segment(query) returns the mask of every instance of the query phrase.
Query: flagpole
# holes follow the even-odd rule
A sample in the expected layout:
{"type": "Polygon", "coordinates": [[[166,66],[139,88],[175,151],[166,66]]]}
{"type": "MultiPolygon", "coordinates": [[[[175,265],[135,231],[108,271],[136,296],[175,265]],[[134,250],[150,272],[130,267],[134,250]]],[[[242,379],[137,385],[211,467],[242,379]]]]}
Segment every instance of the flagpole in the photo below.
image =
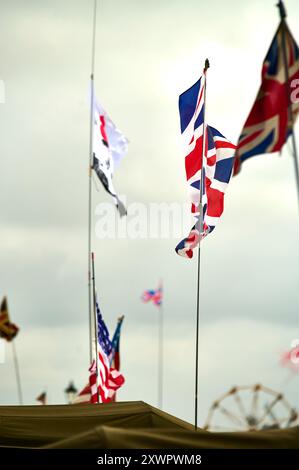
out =
{"type": "Polygon", "coordinates": [[[93,133],[94,111],[94,74],[95,52],[96,26],[97,0],[94,0],[93,13],[93,26],[92,41],[91,64],[91,68],[90,83],[91,87],[90,92],[90,123],[89,146],[89,164],[88,173],[89,177],[88,184],[89,182],[88,191],[88,302],[89,314],[88,312],[89,320],[89,341],[90,365],[92,362],[92,329],[93,309],[92,304],[91,281],[91,234],[92,212],[92,177],[93,155],[93,133]]]}
{"type": "Polygon", "coordinates": [[[290,128],[292,132],[291,136],[293,151],[294,166],[296,182],[297,190],[298,202],[299,204],[299,175],[298,160],[297,147],[295,135],[294,130],[294,122],[292,108],[291,96],[289,84],[289,77],[288,58],[286,40],[286,23],[285,19],[287,15],[286,10],[282,1],[280,0],[277,6],[279,10],[282,27],[282,46],[284,67],[286,84],[287,88],[288,112],[288,129],[290,128]]]}
{"type": "Polygon", "coordinates": [[[23,405],[23,400],[22,391],[20,374],[19,365],[16,348],[14,339],[13,341],[12,339],[12,348],[14,364],[16,376],[17,386],[19,402],[20,405],[23,405]]]}
{"type": "Polygon", "coordinates": [[[197,430],[198,424],[198,386],[199,352],[199,339],[200,317],[200,289],[201,255],[201,235],[203,232],[203,214],[202,207],[203,185],[203,170],[204,160],[206,141],[206,133],[205,131],[206,127],[205,123],[206,105],[206,75],[207,71],[210,66],[208,58],[206,59],[204,69],[204,95],[203,118],[203,133],[202,158],[201,171],[200,184],[199,207],[199,216],[197,224],[199,235],[198,258],[197,281],[197,298],[196,321],[196,349],[195,372],[195,430],[197,430]]]}
{"type": "Polygon", "coordinates": [[[97,401],[99,404],[99,397],[98,376],[98,325],[97,319],[96,304],[96,297],[95,278],[94,257],[94,253],[91,253],[92,267],[92,276],[93,298],[93,304],[94,326],[94,333],[95,349],[95,353],[96,375],[97,395],[98,399],[97,401]]]}
{"type": "MultiPolygon", "coordinates": [[[[163,310],[163,301],[161,298],[161,302],[159,306],[159,345],[158,358],[159,362],[158,367],[158,406],[162,411],[163,403],[163,329],[164,325],[163,310]]],[[[160,285],[162,289],[162,281],[160,285]]]]}

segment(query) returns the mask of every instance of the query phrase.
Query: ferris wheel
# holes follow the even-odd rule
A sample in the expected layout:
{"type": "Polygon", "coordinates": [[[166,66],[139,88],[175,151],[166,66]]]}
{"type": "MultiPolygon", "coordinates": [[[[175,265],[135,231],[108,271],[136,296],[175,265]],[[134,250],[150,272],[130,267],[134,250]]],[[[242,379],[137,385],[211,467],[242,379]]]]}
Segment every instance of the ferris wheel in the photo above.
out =
{"type": "Polygon", "coordinates": [[[282,394],[260,384],[250,386],[235,386],[212,403],[203,429],[213,431],[247,431],[271,429],[280,429],[289,427],[297,421],[298,415],[297,411],[288,402],[282,394]]]}

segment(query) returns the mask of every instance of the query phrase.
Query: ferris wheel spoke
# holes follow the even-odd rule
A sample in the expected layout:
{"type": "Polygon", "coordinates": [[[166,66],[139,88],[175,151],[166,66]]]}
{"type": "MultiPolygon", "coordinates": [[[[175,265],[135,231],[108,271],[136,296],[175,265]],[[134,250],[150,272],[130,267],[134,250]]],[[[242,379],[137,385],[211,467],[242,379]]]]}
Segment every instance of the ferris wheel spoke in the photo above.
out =
{"type": "Polygon", "coordinates": [[[245,423],[247,422],[246,411],[242,400],[240,396],[237,391],[233,394],[234,399],[236,402],[239,410],[242,416],[242,418],[244,418],[245,423]]]}
{"type": "Polygon", "coordinates": [[[256,417],[258,413],[258,407],[260,398],[259,391],[260,389],[257,387],[255,387],[253,394],[251,405],[251,410],[250,412],[251,416],[256,417]]]}
{"type": "Polygon", "coordinates": [[[272,402],[268,405],[265,413],[258,419],[256,424],[259,425],[265,420],[268,415],[271,416],[271,413],[273,413],[272,409],[280,400],[281,399],[281,395],[279,393],[272,402]]]}
{"type": "Polygon", "coordinates": [[[222,406],[218,406],[218,410],[231,421],[240,426],[243,427],[247,424],[243,421],[236,415],[222,406]]]}

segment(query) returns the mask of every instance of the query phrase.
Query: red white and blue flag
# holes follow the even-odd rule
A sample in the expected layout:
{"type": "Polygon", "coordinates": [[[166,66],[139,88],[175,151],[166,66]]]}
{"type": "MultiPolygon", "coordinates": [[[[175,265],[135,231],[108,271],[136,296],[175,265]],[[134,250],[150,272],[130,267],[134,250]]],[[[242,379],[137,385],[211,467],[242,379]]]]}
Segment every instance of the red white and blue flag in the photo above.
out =
{"type": "MultiPolygon", "coordinates": [[[[284,19],[280,24],[271,44],[263,64],[262,71],[262,82],[255,101],[244,126],[238,141],[235,163],[234,164],[234,175],[240,172],[242,163],[246,160],[256,155],[280,151],[292,131],[288,117],[288,108],[290,105],[290,99],[292,91],[292,82],[299,79],[299,49],[284,19]],[[284,60],[283,39],[283,28],[285,33],[286,51],[289,80],[286,79],[284,60]]],[[[292,120],[294,121],[299,109],[299,102],[295,102],[291,105],[292,115],[292,120]]]]}
{"type": "Polygon", "coordinates": [[[157,289],[153,289],[144,291],[142,295],[141,299],[144,303],[153,302],[154,305],[159,306],[162,304],[162,300],[163,292],[162,285],[160,285],[157,289]]]}
{"type": "MultiPolygon", "coordinates": [[[[186,177],[190,188],[191,204],[191,211],[197,221],[199,217],[200,205],[200,185],[202,180],[203,184],[202,189],[203,233],[199,234],[201,239],[213,231],[223,211],[224,205],[224,194],[232,173],[235,149],[235,145],[230,142],[215,128],[204,124],[204,104],[205,70],[203,76],[190,88],[179,96],[179,107],[181,131],[185,153],[185,163],[186,177]],[[205,144],[204,160],[202,162],[203,150],[205,144]]],[[[194,248],[199,244],[199,236],[198,223],[196,223],[187,238],[181,241],[176,248],[176,252],[180,255],[192,259],[194,248]]]]}
{"type": "Polygon", "coordinates": [[[121,316],[118,320],[118,322],[111,343],[112,347],[110,357],[110,361],[111,367],[112,367],[119,371],[120,369],[120,341],[121,329],[124,317],[125,316],[121,316]]]}
{"type": "Polygon", "coordinates": [[[283,353],[281,357],[281,365],[282,365],[290,369],[291,371],[295,373],[299,373],[299,344],[296,344],[289,350],[283,353]]]}
{"type": "MultiPolygon", "coordinates": [[[[115,337],[115,343],[109,339],[109,332],[101,314],[98,303],[96,302],[97,325],[98,339],[98,361],[93,360],[93,361],[89,369],[89,383],[78,395],[73,402],[74,404],[85,403],[105,403],[115,401],[115,395],[117,390],[124,384],[125,380],[123,375],[119,371],[114,363],[114,356],[117,344],[117,337],[115,337]]],[[[118,346],[119,344],[120,327],[118,323],[118,346]]]]}

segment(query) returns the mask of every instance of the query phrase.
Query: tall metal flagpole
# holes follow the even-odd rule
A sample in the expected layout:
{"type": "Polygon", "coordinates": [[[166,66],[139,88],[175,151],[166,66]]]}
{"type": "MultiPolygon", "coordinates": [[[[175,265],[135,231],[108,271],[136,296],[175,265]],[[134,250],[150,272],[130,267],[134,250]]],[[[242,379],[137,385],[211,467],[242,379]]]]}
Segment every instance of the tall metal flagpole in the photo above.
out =
{"type": "Polygon", "coordinates": [[[94,257],[94,253],[91,253],[92,269],[92,279],[93,301],[93,308],[94,326],[94,330],[95,352],[95,358],[96,372],[96,376],[97,394],[98,398],[97,402],[99,403],[99,397],[98,376],[98,325],[97,317],[96,304],[96,298],[95,277],[94,257]]]}
{"type": "Polygon", "coordinates": [[[90,87],[91,85],[90,94],[90,125],[89,148],[89,167],[88,171],[89,175],[88,200],[88,298],[89,308],[88,312],[89,320],[89,333],[90,355],[90,365],[92,362],[92,358],[93,354],[92,347],[92,336],[93,314],[93,308],[91,286],[91,234],[92,212],[92,177],[93,155],[93,135],[94,113],[94,74],[95,52],[96,26],[97,0],[94,0],[93,15],[93,24],[92,43],[91,64],[90,87]]]}
{"type": "MultiPolygon", "coordinates": [[[[159,362],[158,367],[158,406],[162,411],[163,403],[163,352],[164,354],[163,347],[163,328],[164,324],[163,311],[163,300],[161,296],[161,302],[159,306],[159,345],[158,358],[159,362]]],[[[162,289],[162,282],[160,282],[160,289],[162,289]]]]}
{"type": "Polygon", "coordinates": [[[285,77],[287,86],[288,114],[288,125],[292,132],[291,137],[292,141],[293,153],[294,165],[296,182],[298,199],[298,205],[299,203],[299,177],[298,158],[296,140],[294,130],[294,123],[292,107],[289,78],[288,56],[287,52],[286,35],[286,23],[285,19],[287,15],[286,10],[282,1],[280,0],[277,5],[279,9],[282,27],[282,46],[284,67],[285,73],[285,77]]]}
{"type": "Polygon", "coordinates": [[[202,156],[201,174],[200,181],[199,211],[199,218],[197,223],[197,227],[199,232],[198,261],[197,284],[197,300],[196,323],[196,350],[195,373],[195,430],[197,430],[198,416],[198,375],[199,353],[199,338],[200,316],[200,278],[201,256],[201,242],[200,237],[203,232],[203,214],[202,207],[203,185],[203,170],[204,160],[206,141],[206,126],[205,122],[206,106],[206,80],[207,70],[210,66],[208,58],[206,59],[204,69],[204,96],[203,119],[203,133],[202,156]]]}
{"type": "Polygon", "coordinates": [[[23,400],[21,382],[20,373],[18,360],[16,348],[14,339],[13,341],[12,339],[12,347],[13,357],[15,369],[17,385],[18,392],[19,404],[21,405],[23,404],[23,400]]]}

